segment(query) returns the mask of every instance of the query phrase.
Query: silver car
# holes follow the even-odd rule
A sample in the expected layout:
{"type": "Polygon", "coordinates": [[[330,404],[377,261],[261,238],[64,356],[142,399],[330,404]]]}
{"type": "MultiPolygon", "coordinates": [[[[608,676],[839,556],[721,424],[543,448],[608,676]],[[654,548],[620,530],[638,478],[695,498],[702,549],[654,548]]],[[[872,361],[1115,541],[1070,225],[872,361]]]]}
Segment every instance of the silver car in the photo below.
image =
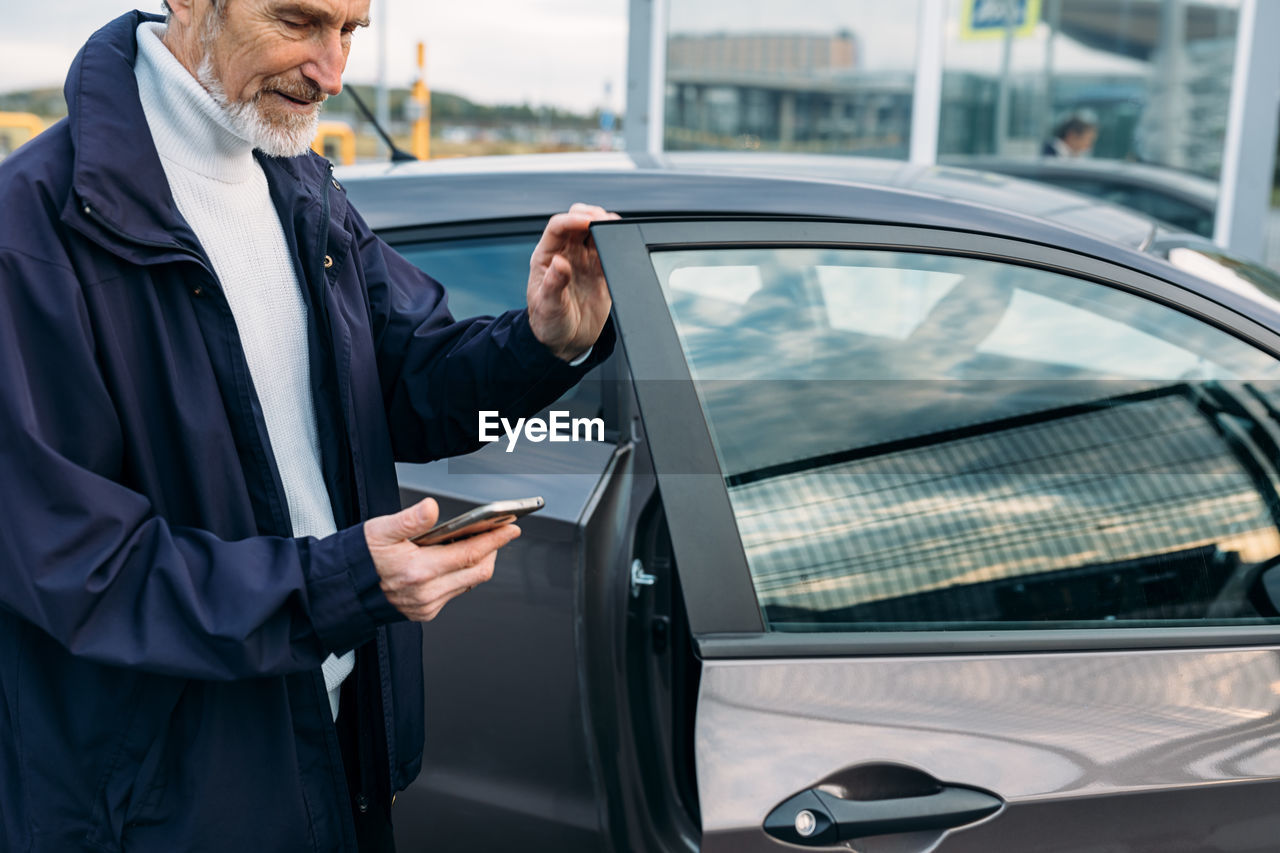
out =
{"type": "Polygon", "coordinates": [[[621,349],[554,409],[605,421],[604,441],[497,443],[470,457],[400,469],[405,501],[432,493],[448,513],[489,500],[542,494],[548,509],[521,522],[526,534],[502,553],[495,578],[425,628],[428,741],[422,776],[395,804],[400,850],[767,851],[852,848],[866,853],[1274,851],[1280,832],[1280,623],[1280,304],[1258,289],[1206,281],[1149,252],[1151,223],[1112,207],[1011,180],[960,172],[951,189],[727,173],[709,166],[602,156],[360,167],[342,176],[355,204],[388,242],[450,286],[455,314],[488,313],[521,303],[529,250],[548,214],[580,199],[618,210],[625,219],[593,228],[613,297],[621,349]]]}

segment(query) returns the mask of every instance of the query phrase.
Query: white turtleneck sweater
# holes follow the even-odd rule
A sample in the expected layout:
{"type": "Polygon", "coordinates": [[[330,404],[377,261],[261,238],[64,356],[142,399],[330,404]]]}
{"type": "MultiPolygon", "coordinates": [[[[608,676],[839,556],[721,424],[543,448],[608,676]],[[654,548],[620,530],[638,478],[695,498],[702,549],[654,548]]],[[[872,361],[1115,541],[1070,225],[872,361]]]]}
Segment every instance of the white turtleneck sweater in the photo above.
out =
{"type": "MultiPolygon", "coordinates": [[[[202,244],[233,313],[252,380],[262,408],[270,442],[288,504],[294,537],[323,537],[336,532],[333,511],[322,476],[309,366],[306,309],[278,215],[270,199],[266,177],[254,156],[252,144],[237,133],[219,105],[163,44],[164,24],[143,22],[137,30],[138,53],[135,71],[142,107],[177,207],[202,244]]],[[[354,667],[354,652],[327,658],[322,666],[332,714],[337,720],[339,687],[354,667]]]]}

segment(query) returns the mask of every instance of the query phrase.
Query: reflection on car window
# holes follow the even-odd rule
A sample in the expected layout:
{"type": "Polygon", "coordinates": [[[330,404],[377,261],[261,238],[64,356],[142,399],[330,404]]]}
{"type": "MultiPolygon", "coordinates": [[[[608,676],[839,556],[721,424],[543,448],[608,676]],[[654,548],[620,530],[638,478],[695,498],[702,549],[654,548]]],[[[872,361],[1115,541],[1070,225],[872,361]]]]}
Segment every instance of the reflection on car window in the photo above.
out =
{"type": "MultiPolygon", "coordinates": [[[[530,256],[539,239],[538,232],[498,236],[396,244],[394,249],[448,288],[449,307],[455,317],[494,316],[525,305],[530,256]]],[[[606,417],[606,427],[613,428],[602,406],[602,381],[593,373],[547,408],[568,411],[571,417],[606,417]]]]}
{"type": "Polygon", "coordinates": [[[1201,376],[1212,367],[1202,356],[1123,322],[1039,293],[1016,289],[996,326],[978,347],[977,351],[1017,360],[1063,365],[1078,369],[1127,377],[1176,379],[1185,376],[1201,376]],[[1096,348],[1093,343],[1101,338],[1108,343],[1104,348],[1096,348]]]}
{"type": "Polygon", "coordinates": [[[759,271],[753,266],[734,267],[729,265],[709,268],[674,269],[669,280],[671,290],[690,305],[700,300],[716,300],[739,305],[744,304],[760,287],[759,271]]]}
{"type": "Polygon", "coordinates": [[[1187,315],[1120,290],[1040,270],[978,259],[879,251],[794,248],[655,251],[652,256],[707,417],[765,621],[773,630],[1191,624],[1266,621],[1275,612],[1256,597],[1257,577],[1280,553],[1278,366],[1268,355],[1187,315]],[[716,268],[731,268],[748,293],[693,296],[674,281],[714,278],[716,268]]]}
{"type": "Polygon", "coordinates": [[[815,271],[819,290],[833,328],[870,334],[885,334],[904,339],[914,331],[934,307],[960,280],[961,275],[933,270],[914,270],[891,267],[856,268],[844,266],[816,266],[815,271]]]}

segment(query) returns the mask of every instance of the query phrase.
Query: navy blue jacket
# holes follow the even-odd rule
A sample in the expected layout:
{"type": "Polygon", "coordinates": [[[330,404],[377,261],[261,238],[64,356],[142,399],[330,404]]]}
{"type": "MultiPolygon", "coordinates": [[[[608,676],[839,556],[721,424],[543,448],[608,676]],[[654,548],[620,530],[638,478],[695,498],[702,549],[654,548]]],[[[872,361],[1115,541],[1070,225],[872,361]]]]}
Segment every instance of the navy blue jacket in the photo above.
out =
{"type": "Polygon", "coordinates": [[[424,731],[420,632],[385,601],[359,522],[400,509],[394,461],[426,461],[475,449],[478,408],[530,414],[554,400],[613,347],[610,327],[587,365],[572,369],[535,340],[523,311],[464,323],[452,320],[442,288],[377,239],[352,208],[323,158],[261,159],[308,304],[310,355],[323,470],[340,532],[325,539],[296,539],[232,314],[197,238],[176,209],[142,113],[133,74],[136,26],[151,17],[134,12],[112,22],[89,40],[70,69],[65,91],[70,115],[0,164],[0,849],[7,851],[257,851],[313,853],[355,849],[350,801],[319,665],[328,654],[357,647],[364,700],[381,713],[376,760],[382,790],[402,790],[419,771],[424,731]]]}

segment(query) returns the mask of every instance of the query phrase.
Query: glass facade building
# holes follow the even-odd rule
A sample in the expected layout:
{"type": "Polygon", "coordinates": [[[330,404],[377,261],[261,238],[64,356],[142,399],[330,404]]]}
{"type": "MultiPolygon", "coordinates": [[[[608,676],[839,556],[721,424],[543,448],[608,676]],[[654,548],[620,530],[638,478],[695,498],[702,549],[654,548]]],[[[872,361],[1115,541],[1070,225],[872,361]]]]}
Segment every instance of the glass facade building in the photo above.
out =
{"type": "MultiPolygon", "coordinates": [[[[1223,164],[1245,0],[937,0],[945,3],[945,36],[940,40],[942,64],[936,140],[936,158],[985,168],[1064,155],[1075,161],[1145,164],[1141,178],[1154,186],[1115,193],[1094,183],[1077,187],[1152,214],[1178,205],[1180,229],[1197,218],[1185,205],[1201,208],[1199,233],[1210,237],[1223,164]],[[1090,135],[1074,149],[1063,141],[1064,129],[1073,118],[1090,126],[1090,135]]],[[[663,147],[668,150],[760,150],[909,158],[917,86],[921,17],[927,0],[883,4],[868,0],[813,0],[799,6],[775,0],[668,0],[665,35],[663,147]]],[[[1280,185],[1272,174],[1263,178],[1274,187],[1266,261],[1280,270],[1280,185]]],[[[1277,146],[1274,140],[1246,140],[1247,145],[1277,146]]]]}

